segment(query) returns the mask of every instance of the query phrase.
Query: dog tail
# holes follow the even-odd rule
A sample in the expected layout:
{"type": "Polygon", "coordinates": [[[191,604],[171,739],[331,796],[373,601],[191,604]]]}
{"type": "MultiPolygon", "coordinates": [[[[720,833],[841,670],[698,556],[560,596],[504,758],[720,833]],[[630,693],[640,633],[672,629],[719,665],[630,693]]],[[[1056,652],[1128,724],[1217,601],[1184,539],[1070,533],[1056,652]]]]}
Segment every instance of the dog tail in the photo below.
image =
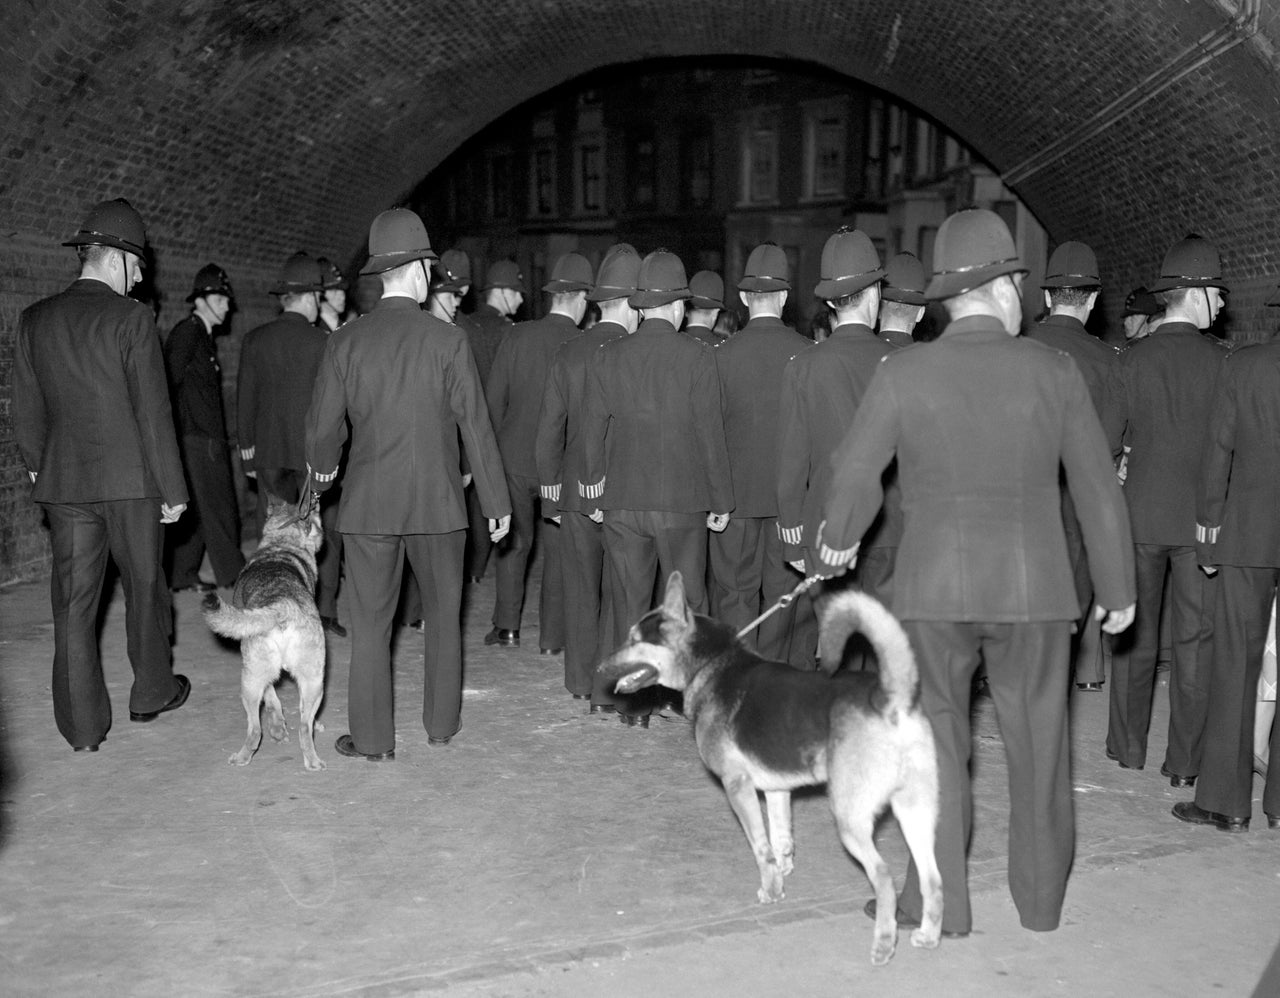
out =
{"type": "Polygon", "coordinates": [[[224,637],[240,640],[266,633],[282,624],[282,616],[278,611],[270,608],[241,609],[225,603],[217,594],[211,593],[206,597],[202,608],[205,619],[211,630],[224,637]]]}
{"type": "Polygon", "coordinates": [[[879,681],[891,708],[907,709],[917,701],[919,690],[919,675],[910,643],[898,620],[876,599],[861,591],[850,589],[839,593],[828,599],[822,613],[819,652],[825,670],[832,673],[838,668],[848,640],[856,633],[864,635],[876,653],[879,665],[879,681]]]}

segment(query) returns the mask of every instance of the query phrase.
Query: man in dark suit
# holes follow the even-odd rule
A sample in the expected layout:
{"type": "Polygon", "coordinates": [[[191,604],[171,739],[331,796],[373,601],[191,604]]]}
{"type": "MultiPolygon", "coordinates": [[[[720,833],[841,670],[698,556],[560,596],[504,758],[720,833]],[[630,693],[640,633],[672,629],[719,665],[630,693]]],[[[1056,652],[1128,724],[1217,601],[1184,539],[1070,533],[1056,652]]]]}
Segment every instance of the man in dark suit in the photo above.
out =
{"type": "Polygon", "coordinates": [[[707,269],[695,273],[689,280],[690,298],[687,305],[684,331],[710,346],[716,346],[723,339],[715,334],[714,327],[724,304],[724,286],[721,276],[707,269]]]}
{"type": "MultiPolygon", "coordinates": [[[[821,259],[821,278],[813,293],[835,314],[835,327],[825,340],[798,354],[786,365],[781,386],[777,444],[778,462],[776,481],[779,529],[786,559],[802,571],[805,547],[813,547],[813,537],[805,538],[805,525],[816,526],[824,493],[829,459],[846,433],[880,361],[895,348],[873,332],[881,302],[880,283],[885,274],[872,240],[859,230],[843,228],[826,240],[821,259]]],[[[887,604],[901,524],[900,502],[892,468],[885,473],[885,506],[862,538],[862,555],[855,571],[857,585],[887,604]]],[[[806,595],[795,602],[803,616],[804,640],[791,664],[813,666],[817,642],[816,621],[806,595]]]]}
{"type": "MultiPolygon", "coordinates": [[[[1214,608],[1204,746],[1194,801],[1175,803],[1172,814],[1184,821],[1213,825],[1230,833],[1248,829],[1252,810],[1255,704],[1272,605],[1280,575],[1280,340],[1237,349],[1223,363],[1211,408],[1213,416],[1200,466],[1196,510],[1196,561],[1214,576],[1208,586],[1214,608]]],[[[1270,829],[1280,828],[1280,724],[1271,733],[1263,809],[1270,829]]]]}
{"type": "MultiPolygon", "coordinates": [[[[701,614],[709,610],[705,586],[707,529],[723,530],[734,504],[721,411],[720,388],[712,348],[679,331],[689,290],[683,265],[673,253],[659,249],[642,260],[636,292],[627,299],[644,317],[634,333],[600,346],[587,377],[582,430],[585,474],[579,483],[585,512],[604,511],[603,534],[615,647],[621,644],[629,627],[651,606],[657,578],[678,569],[684,577],[690,604],[701,614]]],[[[625,711],[623,719],[647,724],[648,710],[625,711]]]]}
{"type": "MultiPolygon", "coordinates": [[[[337,596],[340,583],[342,558],[342,534],[337,528],[337,511],[341,496],[341,476],[324,494],[321,504],[321,517],[324,541],[317,558],[317,605],[323,628],[338,637],[347,637],[347,631],[337,619],[337,596]]],[[[316,262],[321,275],[322,291],[319,300],[319,317],[317,328],[329,335],[348,320],[347,297],[348,282],[336,265],[324,257],[318,257],[316,262]]]]}
{"type": "Polygon", "coordinates": [[[190,507],[185,518],[167,528],[170,566],[169,582],[174,591],[195,590],[206,592],[218,586],[231,587],[245,563],[240,547],[240,528],[236,496],[232,476],[222,394],[222,378],[214,340],[217,330],[223,326],[233,302],[232,287],[223,269],[210,262],[196,274],[188,301],[193,303],[193,313],[173,328],[164,344],[164,356],[185,471],[189,485],[190,507]],[[207,547],[215,581],[208,584],[197,575],[207,547]]]}
{"type": "MultiPolygon", "coordinates": [[[[1085,379],[1096,412],[1101,420],[1108,405],[1107,396],[1118,351],[1086,331],[1085,324],[1096,303],[1101,287],[1096,257],[1090,247],[1081,242],[1069,241],[1061,244],[1050,257],[1042,287],[1049,315],[1026,333],[1028,337],[1066,353],[1073,358],[1085,379]]],[[[1082,611],[1073,640],[1074,673],[1078,688],[1087,691],[1101,691],[1104,676],[1098,671],[1101,662],[1092,644],[1080,641],[1085,629],[1098,626],[1091,619],[1093,608],[1093,593],[1079,520],[1064,481],[1062,485],[1063,517],[1072,567],[1082,611]]]]}
{"type": "Polygon", "coordinates": [[[914,331],[924,316],[928,301],[924,296],[925,276],[920,260],[912,253],[902,252],[890,259],[885,267],[885,275],[880,287],[881,302],[878,317],[880,338],[896,349],[912,345],[914,331]]]}
{"type": "Polygon", "coordinates": [[[461,727],[461,592],[466,521],[458,439],[472,457],[472,474],[496,541],[508,531],[510,511],[501,464],[471,352],[462,332],[420,310],[430,290],[429,261],[436,258],[421,220],[408,209],[392,209],[373,219],[369,239],[370,259],[361,273],[381,275],[384,293],[374,310],[343,326],[327,340],[306,420],[306,455],[317,488],[323,490],[336,476],[349,420],[351,439],[338,524],[344,538],[352,633],[348,710],[350,733],[337,738],[338,753],[378,760],[394,758],[395,743],[390,634],[406,555],[422,591],[425,624],[423,721],[430,744],[446,744],[461,727]]]}
{"type": "Polygon", "coordinates": [[[1165,256],[1160,279],[1150,289],[1165,306],[1165,320],[1149,335],[1133,342],[1118,358],[1104,424],[1114,453],[1128,452],[1124,493],[1129,507],[1136,561],[1138,596],[1137,624],[1127,653],[1114,656],[1106,752],[1123,767],[1141,769],[1145,762],[1157,657],[1165,576],[1169,574],[1173,655],[1169,685],[1170,713],[1168,748],[1160,771],[1176,787],[1193,786],[1200,767],[1207,696],[1208,649],[1212,630],[1212,605],[1205,600],[1207,580],[1197,566],[1195,547],[1195,493],[1198,468],[1211,420],[1213,384],[1224,350],[1201,332],[1212,325],[1224,301],[1217,248],[1196,236],[1176,243],[1165,256]]]}
{"type": "Polygon", "coordinates": [[[543,549],[543,574],[539,612],[541,654],[558,654],[564,647],[564,608],[557,525],[549,523],[539,529],[540,496],[535,450],[535,438],[548,367],[555,352],[564,342],[580,335],[579,325],[586,310],[586,292],[593,286],[590,262],[575,252],[558,257],[544,291],[551,296],[550,311],[543,318],[514,325],[500,345],[484,393],[502,457],[512,509],[512,529],[505,544],[497,550],[497,589],[492,630],[483,638],[486,644],[518,646],[528,561],[537,530],[543,549]]]}
{"type": "MultiPolygon", "coordinates": [[[[936,852],[944,886],[943,932],[967,934],[972,925],[966,866],[972,819],[970,703],[972,675],[984,662],[1008,761],[1010,795],[1009,884],[1023,927],[1043,932],[1057,927],[1075,845],[1067,716],[1070,623],[1079,613],[1062,524],[1057,480],[1061,463],[1083,519],[1089,561],[1109,632],[1124,629],[1133,618],[1133,574],[1126,512],[1106,443],[1081,374],[1072,359],[1020,336],[1022,266],[1008,229],[994,212],[972,208],[950,216],[939,229],[935,245],[935,274],[925,294],[943,302],[951,321],[936,342],[891,353],[881,364],[832,463],[833,474],[815,544],[815,564],[825,573],[848,565],[882,501],[881,473],[896,452],[906,520],[894,575],[892,609],[903,622],[920,666],[922,705],[933,727],[939,767],[940,810],[936,852]]],[[[900,900],[899,923],[920,923],[919,874],[912,864],[900,900]]]]}
{"type": "Polygon", "coordinates": [[[535,444],[542,502],[555,504],[560,520],[560,549],[565,611],[565,686],[576,700],[591,699],[591,712],[612,711],[617,704],[607,684],[596,681],[595,667],[613,634],[602,609],[603,549],[601,513],[586,514],[577,484],[585,476],[582,431],[583,403],[588,369],[602,344],[636,331],[639,316],[626,300],[636,289],[641,258],[628,243],[613,246],[602,260],[594,286],[586,298],[598,304],[602,319],[580,336],[569,339],[556,351],[547,373],[535,444]]]}
{"type": "MultiPolygon", "coordinates": [[[[720,382],[724,431],[735,503],[733,517],[722,531],[711,535],[709,555],[713,588],[713,614],[737,632],[795,586],[796,580],[787,566],[778,527],[777,483],[779,400],[784,367],[793,358],[814,344],[782,322],[781,315],[790,289],[788,264],[783,250],[770,242],[753,248],[737,288],[750,317],[744,328],[713,351],[720,382]]],[[[791,611],[773,613],[748,638],[766,658],[787,662],[796,619],[791,611]]],[[[796,664],[812,665],[812,654],[796,664]]]]}
{"type": "Polygon", "coordinates": [[[52,685],[55,720],[61,734],[76,751],[96,751],[111,726],[111,706],[101,666],[96,626],[108,555],[116,563],[124,587],[128,655],[135,677],[130,693],[130,720],[144,722],[183,705],[191,689],[188,679],[171,671],[171,602],[162,567],[162,524],[176,522],[188,502],[169,399],[161,349],[151,310],[126,296],[140,278],[147,236],[140,216],[125,200],[119,199],[97,204],[68,245],[77,247],[81,275],[67,290],[33,304],[21,314],[14,360],[12,415],[16,444],[33,483],[32,500],[40,504],[48,519],[52,545],[51,597],[55,644],[52,685]]]}

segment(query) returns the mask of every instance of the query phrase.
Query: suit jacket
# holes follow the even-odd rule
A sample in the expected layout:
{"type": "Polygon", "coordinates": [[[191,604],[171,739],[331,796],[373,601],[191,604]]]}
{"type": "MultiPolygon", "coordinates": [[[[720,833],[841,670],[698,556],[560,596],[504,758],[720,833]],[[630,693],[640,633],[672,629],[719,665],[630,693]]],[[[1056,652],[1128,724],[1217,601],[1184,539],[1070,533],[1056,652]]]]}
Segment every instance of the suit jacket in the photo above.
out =
{"type": "Polygon", "coordinates": [[[547,374],[535,442],[536,460],[542,498],[555,502],[559,509],[572,511],[581,509],[578,481],[586,477],[582,429],[582,411],[588,370],[597,349],[606,342],[627,335],[625,328],[617,323],[602,321],[580,335],[564,342],[553,357],[547,374]]]}
{"type": "Polygon", "coordinates": [[[1063,315],[1050,315],[1026,332],[1028,337],[1069,354],[1076,362],[1086,382],[1100,419],[1110,406],[1109,393],[1113,389],[1112,371],[1120,354],[1116,348],[1089,334],[1084,325],[1075,317],[1063,315]]]}
{"type": "Polygon", "coordinates": [[[632,335],[611,340],[596,351],[587,379],[582,432],[587,476],[579,482],[585,513],[596,508],[678,512],[730,512],[734,505],[721,411],[720,390],[713,349],[677,330],[665,319],[645,319],[632,335]]]}
{"type": "Polygon", "coordinates": [[[288,468],[300,470],[306,466],[305,434],[306,416],[319,363],[330,335],[296,312],[283,312],[278,318],[249,332],[242,343],[238,376],[238,443],[245,469],[288,468]]]}
{"type": "Polygon", "coordinates": [[[1257,567],[1280,567],[1280,340],[1238,349],[1222,363],[1212,404],[1213,420],[1209,427],[1200,464],[1196,508],[1196,542],[1200,564],[1257,567]]]}
{"type": "Polygon", "coordinates": [[[717,336],[711,328],[703,326],[699,326],[687,325],[683,330],[686,334],[691,336],[710,346],[717,346],[723,339],[717,336]]]}
{"type": "Polygon", "coordinates": [[[890,330],[880,330],[878,335],[880,339],[887,343],[892,347],[896,349],[914,345],[914,340],[912,335],[901,330],[892,329],[890,330]]]}
{"type": "Polygon", "coordinates": [[[485,517],[497,518],[511,513],[504,473],[466,336],[455,326],[433,318],[408,297],[383,297],[371,312],[344,325],[328,338],[306,419],[306,458],[319,490],[334,482],[349,420],[351,437],[337,527],[341,532],[400,535],[452,532],[468,526],[459,461],[459,432],[470,458],[470,468],[485,517]]]}
{"type": "MultiPolygon", "coordinates": [[[[865,325],[848,323],[838,326],[827,339],[796,355],[786,366],[781,384],[777,438],[776,488],[779,528],[789,561],[803,556],[802,547],[813,545],[812,533],[818,523],[829,459],[847,433],[859,405],[882,359],[896,349],[865,325]],[[808,539],[805,535],[805,524],[810,524],[808,539]]],[[[868,547],[896,547],[901,535],[900,495],[896,483],[896,467],[891,467],[884,477],[885,498],[882,509],[861,540],[868,547]]]]}
{"type": "Polygon", "coordinates": [[[774,517],[778,515],[777,489],[779,399],[784,369],[792,358],[812,347],[813,343],[787,326],[776,316],[760,316],[750,320],[739,332],[715,349],[714,354],[721,387],[721,399],[736,517],[774,517]]]}
{"type": "Polygon", "coordinates": [[[854,418],[853,426],[832,457],[832,478],[817,539],[820,564],[846,565],[881,503],[880,473],[897,453],[905,523],[895,567],[892,610],[903,619],[990,622],[1016,622],[1076,619],[1079,607],[1066,548],[1058,487],[1060,462],[1066,469],[1069,488],[1080,512],[1090,566],[1100,605],[1114,610],[1135,601],[1134,562],[1125,508],[1104,436],[1080,371],[1070,357],[1025,338],[1010,337],[995,318],[974,315],[951,322],[936,342],[894,352],[881,363],[854,418]]]}
{"type": "Polygon", "coordinates": [[[31,305],[21,314],[14,360],[12,412],[15,440],[27,469],[38,474],[31,497],[37,502],[74,503],[159,497],[168,506],[183,504],[188,498],[176,440],[160,343],[151,311],[143,304],[114,292],[106,283],[92,279],[78,279],[67,290],[31,305]]]}
{"type": "Polygon", "coordinates": [[[533,479],[538,477],[535,449],[535,441],[547,374],[552,358],[563,343],[582,333],[569,316],[551,312],[543,318],[514,325],[499,347],[485,389],[485,396],[504,465],[508,474],[533,479]]]}
{"type": "Polygon", "coordinates": [[[1113,371],[1112,405],[1104,414],[1104,424],[1113,453],[1118,455],[1126,444],[1130,449],[1124,493],[1129,507],[1134,543],[1189,546],[1195,543],[1196,485],[1210,419],[1213,387],[1224,353],[1218,345],[1188,322],[1163,323],[1152,334],[1132,343],[1121,355],[1113,371]]]}
{"type": "Polygon", "coordinates": [[[222,392],[221,370],[217,357],[213,335],[198,316],[192,314],[175,326],[164,343],[164,357],[178,433],[184,436],[201,436],[223,442],[227,439],[222,392]]]}
{"type": "Polygon", "coordinates": [[[471,314],[458,313],[454,320],[467,336],[483,387],[487,384],[498,349],[508,333],[514,326],[513,321],[488,304],[481,302],[471,314]]]}

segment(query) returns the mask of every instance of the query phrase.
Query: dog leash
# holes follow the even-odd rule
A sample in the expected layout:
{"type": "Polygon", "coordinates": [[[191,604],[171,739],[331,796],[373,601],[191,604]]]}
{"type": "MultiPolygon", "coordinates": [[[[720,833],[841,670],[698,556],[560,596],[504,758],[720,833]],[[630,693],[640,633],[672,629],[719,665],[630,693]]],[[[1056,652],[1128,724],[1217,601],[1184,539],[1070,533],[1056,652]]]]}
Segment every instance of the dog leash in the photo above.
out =
{"type": "Polygon", "coordinates": [[[764,621],[777,611],[790,605],[800,595],[822,580],[822,576],[814,574],[805,578],[788,593],[783,595],[761,614],[737,633],[737,638],[744,638],[764,621]]]}

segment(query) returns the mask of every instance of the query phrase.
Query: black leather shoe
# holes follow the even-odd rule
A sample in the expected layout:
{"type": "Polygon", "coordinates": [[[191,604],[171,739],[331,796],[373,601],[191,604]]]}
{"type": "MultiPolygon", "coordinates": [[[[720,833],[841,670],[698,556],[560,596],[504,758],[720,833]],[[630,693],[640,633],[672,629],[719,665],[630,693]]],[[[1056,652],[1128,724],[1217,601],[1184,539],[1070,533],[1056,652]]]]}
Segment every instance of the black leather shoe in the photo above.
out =
{"type": "Polygon", "coordinates": [[[514,647],[520,645],[519,631],[494,627],[484,638],[484,645],[498,645],[506,647],[514,647]]]}
{"type": "Polygon", "coordinates": [[[572,698],[575,700],[590,700],[590,694],[578,694],[574,693],[576,694],[572,694],[572,698]]]}
{"type": "Polygon", "coordinates": [[[343,638],[347,637],[348,631],[340,624],[335,617],[321,616],[320,618],[323,629],[337,637],[343,638]]]}
{"type": "Polygon", "coordinates": [[[1168,778],[1171,786],[1175,788],[1187,788],[1194,787],[1196,782],[1197,776],[1184,776],[1176,774],[1171,771],[1163,764],[1160,771],[1161,775],[1168,778]]]}
{"type": "Polygon", "coordinates": [[[650,714],[641,715],[629,714],[622,712],[618,712],[618,716],[621,723],[629,727],[635,727],[648,728],[650,724],[650,714]]]}
{"type": "Polygon", "coordinates": [[[1266,816],[1269,830],[1280,829],[1280,815],[1273,815],[1268,813],[1266,816]]]}
{"type": "Polygon", "coordinates": [[[215,592],[217,588],[216,583],[206,581],[198,578],[195,583],[175,587],[171,588],[173,593],[194,592],[203,594],[208,593],[215,592]]]}
{"type": "Polygon", "coordinates": [[[91,744],[93,745],[77,746],[73,746],[73,751],[78,753],[81,752],[90,752],[95,753],[99,751],[99,744],[91,744]]]}
{"type": "Polygon", "coordinates": [[[1119,760],[1119,757],[1109,749],[1105,749],[1105,753],[1107,758],[1112,761],[1117,762],[1121,769],[1141,770],[1145,767],[1141,766],[1133,767],[1119,760]]]}
{"type": "Polygon", "coordinates": [[[361,757],[373,762],[394,760],[395,754],[394,748],[383,753],[369,754],[360,752],[355,746],[350,734],[344,734],[335,741],[335,750],[341,755],[349,757],[361,757]]]}
{"type": "Polygon", "coordinates": [[[592,703],[590,707],[589,713],[593,714],[602,713],[617,713],[616,705],[610,704],[592,703]]]}
{"type": "Polygon", "coordinates": [[[1185,801],[1174,805],[1171,812],[1178,819],[1189,823],[1211,825],[1220,830],[1232,833],[1247,832],[1250,821],[1249,817],[1241,818],[1233,817],[1202,809],[1192,801],[1185,801]]]}
{"type": "Polygon", "coordinates": [[[130,711],[130,721],[144,723],[155,720],[162,713],[178,709],[186,702],[192,686],[185,675],[174,675],[179,687],[178,691],[168,703],[154,711],[148,712],[136,712],[130,711]]]}
{"type": "Polygon", "coordinates": [[[539,655],[559,655],[564,651],[563,647],[557,647],[555,648],[539,648],[539,655]]]}
{"type": "MultiPolygon", "coordinates": [[[[906,913],[899,907],[896,911],[896,920],[899,928],[911,929],[918,928],[921,924],[919,920],[914,918],[906,913]]],[[[875,898],[868,901],[864,907],[864,913],[873,920],[877,917],[877,903],[875,898]]],[[[941,935],[945,938],[965,938],[971,933],[967,931],[963,932],[949,931],[942,928],[941,935]]]]}
{"type": "Polygon", "coordinates": [[[428,744],[432,746],[443,746],[449,744],[451,740],[461,729],[461,722],[458,728],[453,735],[441,737],[432,736],[428,736],[428,744]]]}
{"type": "Polygon", "coordinates": [[[1099,682],[1085,682],[1076,684],[1077,689],[1083,692],[1100,692],[1103,688],[1103,683],[1099,682]]]}

